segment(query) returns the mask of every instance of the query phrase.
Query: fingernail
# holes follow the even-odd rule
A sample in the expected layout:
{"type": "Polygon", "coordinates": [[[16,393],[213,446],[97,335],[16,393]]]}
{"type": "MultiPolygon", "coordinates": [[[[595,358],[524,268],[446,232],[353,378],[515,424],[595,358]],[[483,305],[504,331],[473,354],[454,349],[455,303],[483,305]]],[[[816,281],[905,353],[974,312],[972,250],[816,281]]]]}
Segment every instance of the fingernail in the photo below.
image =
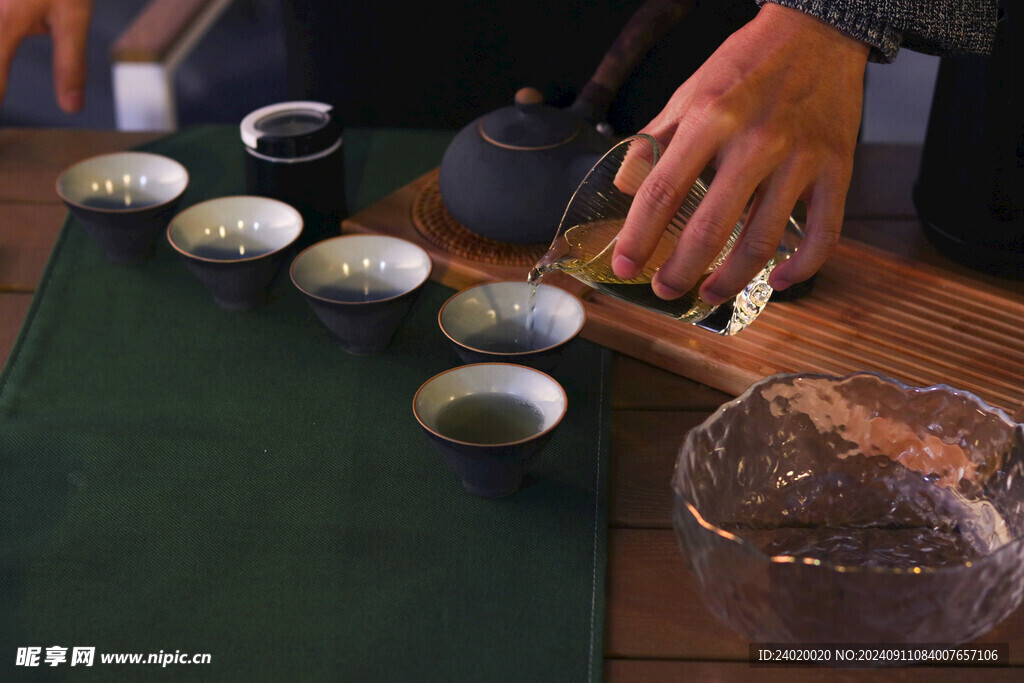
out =
{"type": "Polygon", "coordinates": [[[61,108],[70,113],[79,111],[84,106],[84,92],[79,89],[64,91],[61,97],[61,108]]]}
{"type": "Polygon", "coordinates": [[[707,304],[713,306],[717,306],[726,302],[730,297],[724,296],[717,292],[712,291],[702,292],[700,294],[700,298],[707,304]]]}
{"type": "Polygon", "coordinates": [[[665,285],[656,280],[652,281],[652,287],[659,298],[669,300],[678,298],[684,294],[683,292],[671,287],[665,285]]]}
{"type": "Polygon", "coordinates": [[[612,269],[615,275],[620,278],[629,279],[636,275],[638,269],[635,263],[629,258],[623,255],[619,255],[613,258],[612,265],[612,269]]]}
{"type": "Polygon", "coordinates": [[[781,278],[775,278],[769,277],[769,285],[775,290],[781,291],[791,286],[793,283],[781,278]]]}

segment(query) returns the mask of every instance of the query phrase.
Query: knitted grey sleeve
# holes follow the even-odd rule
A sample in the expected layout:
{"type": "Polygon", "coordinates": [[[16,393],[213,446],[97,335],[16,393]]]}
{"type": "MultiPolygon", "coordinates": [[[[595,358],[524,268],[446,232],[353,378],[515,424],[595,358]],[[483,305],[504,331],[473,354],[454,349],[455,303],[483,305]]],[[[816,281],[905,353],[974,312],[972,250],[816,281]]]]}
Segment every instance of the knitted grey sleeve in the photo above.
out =
{"type": "Polygon", "coordinates": [[[802,11],[818,18],[872,47],[870,59],[877,62],[892,62],[901,46],[923,53],[939,55],[970,54],[989,54],[992,49],[997,17],[997,0],[757,0],[758,5],[770,2],[802,11]]]}

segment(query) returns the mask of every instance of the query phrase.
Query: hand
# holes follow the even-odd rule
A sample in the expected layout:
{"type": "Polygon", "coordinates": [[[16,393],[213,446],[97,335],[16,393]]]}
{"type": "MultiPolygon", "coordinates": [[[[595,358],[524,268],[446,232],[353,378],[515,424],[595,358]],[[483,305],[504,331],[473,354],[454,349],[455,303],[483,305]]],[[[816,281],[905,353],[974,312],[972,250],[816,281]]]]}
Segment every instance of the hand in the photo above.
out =
{"type": "Polygon", "coordinates": [[[794,256],[775,268],[768,282],[779,290],[812,276],[823,264],[838,240],[851,173],[863,95],[863,79],[869,48],[808,14],[767,3],[753,20],[729,37],[698,71],[677,90],[662,111],[641,131],[653,135],[666,151],[638,191],[614,250],[613,269],[618,277],[632,278],[648,260],[663,230],[702,169],[710,164],[717,170],[709,191],[683,232],[677,248],[656,274],[651,286],[659,297],[672,300],[692,288],[722,249],[749,199],[754,200],[741,237],[726,262],[701,285],[700,295],[708,304],[716,305],[735,297],[774,255],[793,207],[800,198],[809,204],[805,240],[794,256]]]}
{"type": "Polygon", "coordinates": [[[50,33],[53,41],[53,58],[54,86],[59,105],[66,113],[73,113],[81,109],[84,103],[84,90],[86,74],[86,38],[92,7],[92,0],[0,0],[0,103],[4,97],[11,62],[22,39],[29,35],[50,33]]]}

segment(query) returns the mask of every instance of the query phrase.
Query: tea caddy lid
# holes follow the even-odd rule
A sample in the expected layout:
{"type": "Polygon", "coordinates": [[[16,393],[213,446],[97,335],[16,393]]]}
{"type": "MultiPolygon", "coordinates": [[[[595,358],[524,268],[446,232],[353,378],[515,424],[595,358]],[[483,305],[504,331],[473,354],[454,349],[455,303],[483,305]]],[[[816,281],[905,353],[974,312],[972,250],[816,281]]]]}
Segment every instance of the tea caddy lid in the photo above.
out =
{"type": "Polygon", "coordinates": [[[268,105],[249,113],[240,124],[241,138],[248,151],[270,158],[285,160],[291,160],[325,153],[340,143],[342,130],[340,123],[331,105],[310,101],[292,101],[268,105]]]}

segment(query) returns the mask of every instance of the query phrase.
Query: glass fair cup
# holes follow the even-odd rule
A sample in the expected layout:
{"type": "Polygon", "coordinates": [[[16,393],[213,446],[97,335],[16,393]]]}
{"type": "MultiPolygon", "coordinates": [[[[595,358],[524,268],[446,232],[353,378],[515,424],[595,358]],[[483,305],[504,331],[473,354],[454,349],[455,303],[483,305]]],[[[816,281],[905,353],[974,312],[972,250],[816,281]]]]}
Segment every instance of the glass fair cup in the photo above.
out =
{"type": "Polygon", "coordinates": [[[648,134],[638,134],[623,140],[606,153],[588,173],[570,200],[556,235],[548,251],[535,267],[529,278],[534,281],[551,271],[561,271],[610,296],[724,335],[736,334],[750,324],[766,305],[773,291],[767,280],[772,269],[795,252],[803,237],[802,229],[790,217],[776,254],[734,299],[718,306],[709,305],[698,296],[701,283],[725,261],[741,234],[749,205],[735,226],[726,244],[696,285],[681,297],[671,300],[659,299],[650,287],[652,278],[676,247],[688,221],[706,194],[710,180],[707,173],[698,179],[666,228],[654,253],[637,277],[627,280],[615,276],[610,265],[615,243],[637,190],[657,163],[660,153],[658,142],[648,134]]]}

